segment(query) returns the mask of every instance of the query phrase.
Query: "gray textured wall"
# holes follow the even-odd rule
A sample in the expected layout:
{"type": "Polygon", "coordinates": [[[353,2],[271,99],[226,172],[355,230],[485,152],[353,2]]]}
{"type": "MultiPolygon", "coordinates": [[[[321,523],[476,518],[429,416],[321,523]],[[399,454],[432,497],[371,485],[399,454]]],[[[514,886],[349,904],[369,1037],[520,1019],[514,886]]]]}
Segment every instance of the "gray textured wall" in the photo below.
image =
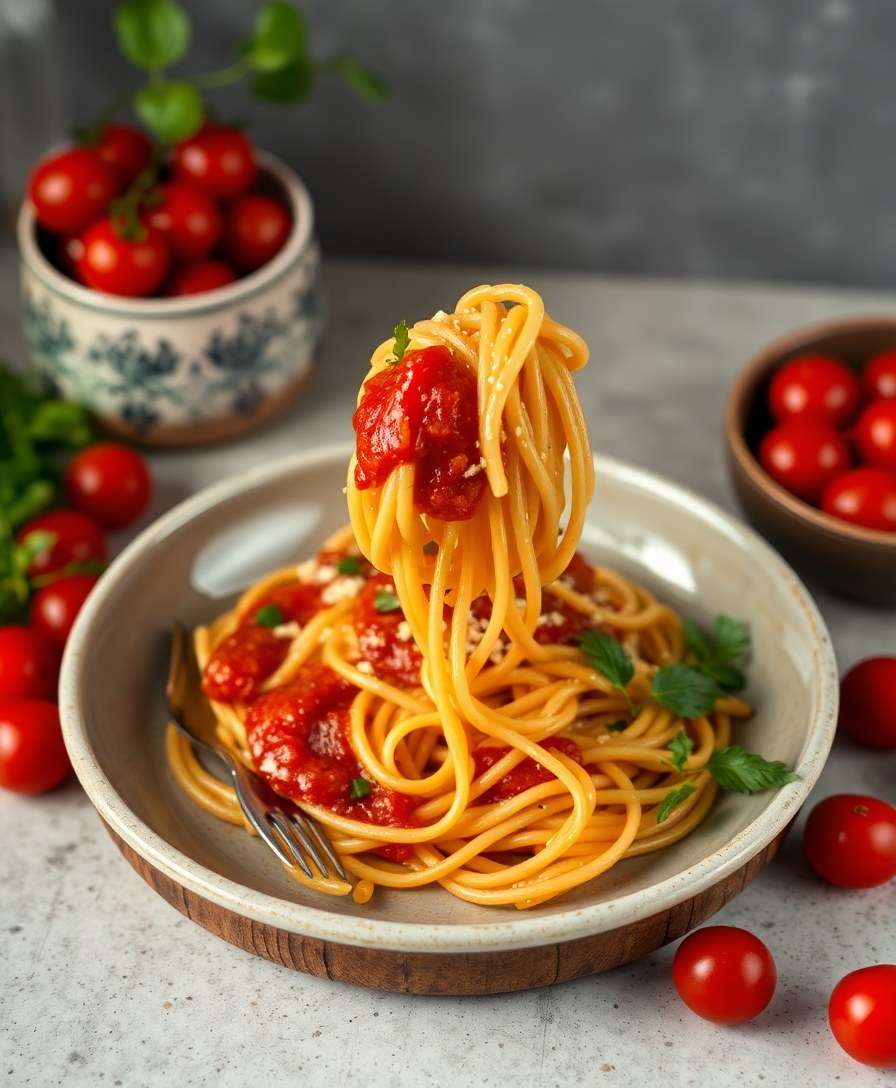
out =
{"type": "MultiPolygon", "coordinates": [[[[398,255],[484,258],[626,272],[779,278],[830,283],[896,283],[896,97],[893,56],[896,43],[896,4],[891,0],[365,0],[313,0],[305,4],[321,52],[341,44],[387,72],[395,92],[387,105],[371,107],[329,80],[311,103],[293,111],[250,105],[238,94],[224,105],[253,120],[258,140],[291,161],[303,173],[316,199],[323,242],[333,250],[398,255]]],[[[109,58],[111,1],[58,0],[70,113],[82,120],[107,99],[125,70],[109,58]]],[[[215,67],[258,8],[251,0],[186,0],[198,27],[189,66],[215,67]]]]}

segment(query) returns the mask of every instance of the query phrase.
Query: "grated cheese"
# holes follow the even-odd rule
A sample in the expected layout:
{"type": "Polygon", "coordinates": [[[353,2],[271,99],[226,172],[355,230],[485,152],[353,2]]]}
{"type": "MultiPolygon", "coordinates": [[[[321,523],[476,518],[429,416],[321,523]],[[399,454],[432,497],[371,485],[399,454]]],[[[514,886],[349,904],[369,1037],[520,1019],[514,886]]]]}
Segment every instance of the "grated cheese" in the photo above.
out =
{"type": "Polygon", "coordinates": [[[359,594],[365,583],[365,578],[358,576],[341,576],[334,579],[323,591],[321,595],[321,602],[327,605],[332,605],[355,597],[359,594]]]}

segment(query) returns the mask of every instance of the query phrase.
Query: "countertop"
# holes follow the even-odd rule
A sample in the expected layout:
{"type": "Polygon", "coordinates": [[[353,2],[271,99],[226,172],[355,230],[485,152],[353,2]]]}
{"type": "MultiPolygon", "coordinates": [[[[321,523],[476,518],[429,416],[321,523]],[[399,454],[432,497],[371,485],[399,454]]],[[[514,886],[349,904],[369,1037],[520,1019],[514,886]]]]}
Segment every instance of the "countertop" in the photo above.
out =
{"type": "MultiPolygon", "coordinates": [[[[670,974],[673,945],[630,967],[549,989],[487,999],[421,998],[377,994],[292,973],[220,942],[170,908],[122,861],[76,782],[35,800],[0,792],[0,1075],[10,1085],[195,1086],[376,1084],[380,1086],[470,1085],[739,1086],[791,1083],[804,1088],[884,1084],[885,1077],[851,1062],[833,1041],[826,1025],[826,999],[838,978],[859,966],[896,960],[894,887],[847,894],[823,886],[806,870],[796,829],[777,860],[713,920],[750,928],[768,942],[777,960],[780,984],[772,1006],[755,1022],[733,1030],[714,1027],[690,1014],[673,991],[670,974]]],[[[325,263],[330,322],[312,383],[292,409],[262,431],[224,447],[151,456],[158,486],[152,516],[215,480],[315,443],[349,436],[352,399],[367,358],[397,317],[428,314],[449,306],[471,283],[524,278],[543,293],[553,315],[585,334],[593,357],[579,387],[596,449],[656,470],[734,510],[724,464],[721,423],[725,394],[739,365],[761,344],[789,329],[828,316],[893,310],[893,297],[772,285],[648,280],[477,266],[440,266],[330,259],[325,263]]],[[[872,653],[896,652],[894,613],[860,608],[817,591],[816,598],[831,630],[841,669],[872,653]]],[[[849,789],[894,798],[894,757],[837,743],[814,798],[849,789]]],[[[21,358],[13,256],[0,253],[0,317],[4,354],[21,358]]]]}

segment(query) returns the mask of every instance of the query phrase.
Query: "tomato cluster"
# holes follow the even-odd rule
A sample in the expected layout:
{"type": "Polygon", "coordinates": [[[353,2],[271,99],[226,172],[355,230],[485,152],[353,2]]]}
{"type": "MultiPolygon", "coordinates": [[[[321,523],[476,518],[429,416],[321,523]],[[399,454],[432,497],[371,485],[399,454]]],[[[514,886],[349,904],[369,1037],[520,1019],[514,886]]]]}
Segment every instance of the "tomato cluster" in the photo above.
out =
{"type": "Polygon", "coordinates": [[[18,530],[17,543],[29,558],[27,573],[33,591],[28,612],[28,625],[0,626],[0,787],[23,793],[40,793],[60,783],[71,771],[61,734],[56,696],[61,654],[76,616],[97,581],[108,552],[103,530],[120,528],[142,513],[150,497],[151,479],[144,459],[126,446],[103,441],[83,449],[67,466],[63,485],[69,507],[53,509],[33,517],[18,530]]]}
{"type": "Polygon", "coordinates": [[[802,355],[792,359],[774,373],[768,389],[768,405],[776,424],[761,438],[758,451],[761,464],[774,479],[794,495],[833,516],[863,527],[896,532],[896,349],[881,352],[869,360],[859,375],[839,360],[825,355],[802,355]]]}
{"type": "Polygon", "coordinates": [[[207,124],[199,132],[175,146],[168,160],[160,164],[149,138],[132,125],[109,124],[91,145],[70,148],[46,158],[34,169],[28,184],[28,196],[39,224],[51,236],[47,249],[61,271],[89,287],[105,293],[132,297],[192,295],[224,286],[270,261],[283,246],[292,228],[291,214],[280,201],[252,189],[258,175],[254,147],[243,131],[207,124]]]}

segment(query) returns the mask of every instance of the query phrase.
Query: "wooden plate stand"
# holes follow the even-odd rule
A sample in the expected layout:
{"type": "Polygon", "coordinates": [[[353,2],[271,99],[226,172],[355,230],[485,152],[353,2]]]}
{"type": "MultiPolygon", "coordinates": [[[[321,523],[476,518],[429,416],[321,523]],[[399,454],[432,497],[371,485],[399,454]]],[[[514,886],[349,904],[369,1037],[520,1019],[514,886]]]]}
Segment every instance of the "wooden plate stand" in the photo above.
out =
{"type": "Polygon", "coordinates": [[[107,826],[107,830],[123,856],[147,883],[173,907],[221,939],[288,968],[321,977],[390,992],[449,995],[486,995],[557,984],[629,963],[678,938],[707,919],[738,894],[777,853],[787,829],[742,868],[705,891],[676,906],[635,923],[588,937],[539,947],[480,953],[418,953],[348,946],[312,938],[261,923],[209,901],[181,885],[149,864],[107,826]]]}

